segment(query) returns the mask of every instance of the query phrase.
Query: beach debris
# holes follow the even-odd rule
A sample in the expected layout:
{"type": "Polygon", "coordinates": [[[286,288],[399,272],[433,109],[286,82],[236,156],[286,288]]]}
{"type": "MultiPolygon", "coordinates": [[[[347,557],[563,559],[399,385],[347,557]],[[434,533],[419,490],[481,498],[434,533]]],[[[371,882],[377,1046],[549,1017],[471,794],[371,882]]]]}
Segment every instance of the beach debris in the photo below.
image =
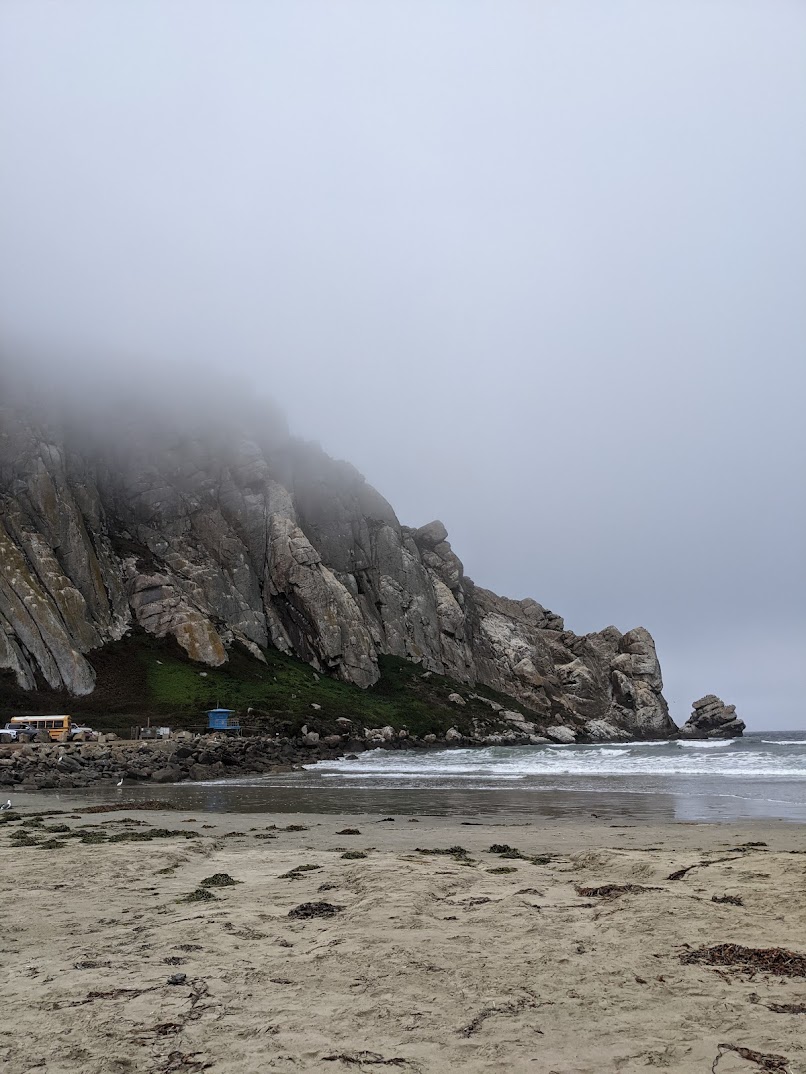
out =
{"type": "Polygon", "coordinates": [[[124,801],[96,805],[84,808],[80,812],[84,814],[91,814],[122,811],[127,810],[175,810],[181,807],[165,800],[147,800],[143,801],[124,801]]]}
{"type": "Polygon", "coordinates": [[[637,894],[646,892],[664,890],[658,887],[652,887],[630,883],[622,885],[612,883],[594,887],[574,886],[577,894],[584,897],[598,897],[608,899],[614,899],[626,894],[637,894]]]}
{"type": "Polygon", "coordinates": [[[737,906],[744,906],[743,899],[739,896],[726,894],[721,896],[713,895],[711,901],[715,903],[736,905],[737,906]]]}
{"type": "Polygon", "coordinates": [[[279,879],[299,879],[303,873],[317,870],[322,868],[322,865],[312,864],[303,864],[293,868],[284,874],[280,874],[279,879]]]}
{"type": "Polygon", "coordinates": [[[454,846],[447,848],[415,848],[415,852],[423,855],[434,856],[449,856],[458,859],[468,860],[470,855],[466,848],[459,846],[454,846]]]}
{"type": "Polygon", "coordinates": [[[717,1065],[726,1052],[732,1052],[760,1067],[763,1071],[772,1072],[780,1072],[780,1074],[787,1074],[789,1061],[787,1057],[773,1053],[762,1053],[749,1048],[728,1043],[721,1043],[717,1046],[718,1053],[712,1064],[712,1074],[716,1074],[717,1065]]]}
{"type": "Polygon", "coordinates": [[[317,889],[318,892],[323,892],[337,889],[339,885],[332,883],[322,883],[317,889]]]}
{"type": "Polygon", "coordinates": [[[308,919],[320,917],[323,918],[332,917],[344,910],[343,906],[322,901],[301,903],[289,911],[288,916],[295,919],[308,919]]]}
{"type": "Polygon", "coordinates": [[[399,1067],[409,1065],[409,1061],[401,1057],[386,1058],[378,1053],[367,1051],[358,1051],[360,1052],[331,1054],[322,1057],[323,1062],[340,1062],[346,1065],[359,1065],[394,1066],[399,1067]]]}
{"type": "Polygon", "coordinates": [[[232,878],[229,874],[223,873],[217,873],[203,879],[199,882],[199,886],[203,888],[232,886],[243,882],[232,878]]]}
{"type": "Polygon", "coordinates": [[[115,999],[123,997],[135,997],[159,989],[160,985],[153,985],[142,988],[117,988],[105,991],[90,991],[84,999],[65,1002],[56,1005],[52,1008],[57,1011],[67,1008],[90,1004],[98,1000],[115,999]]]}
{"type": "Polygon", "coordinates": [[[524,853],[517,848],[509,846],[508,844],[493,844],[489,849],[488,853],[498,854],[502,859],[521,860],[528,861],[537,865],[544,865],[549,863],[552,859],[553,855],[529,855],[524,853]]]}
{"type": "Polygon", "coordinates": [[[338,835],[360,835],[361,833],[359,829],[355,828],[345,828],[335,833],[338,835]]]}
{"type": "Polygon", "coordinates": [[[485,870],[491,874],[502,874],[513,873],[518,871],[516,867],[510,866],[500,866],[485,870]]]}
{"type": "Polygon", "coordinates": [[[213,893],[205,888],[198,888],[183,898],[178,901],[182,902],[212,901],[217,898],[213,893]]]}
{"type": "MultiPolygon", "coordinates": [[[[535,1009],[541,1005],[538,997],[530,992],[516,1000],[499,1005],[491,1005],[484,1008],[475,1015],[468,1023],[457,1030],[458,1035],[467,1038],[471,1036],[479,1030],[486,1020],[494,1016],[505,1015],[517,1015],[528,1009],[535,1009]]],[[[533,1031],[543,1035],[541,1030],[531,1027],[533,1031]]]]}
{"type": "Polygon", "coordinates": [[[108,841],[112,843],[121,842],[144,842],[156,839],[180,837],[188,839],[199,837],[195,831],[184,829],[149,828],[144,831],[128,831],[109,836],[108,841]]]}
{"type": "Polygon", "coordinates": [[[185,964],[187,961],[187,959],[180,956],[168,956],[162,959],[164,964],[176,966],[185,964]]]}
{"type": "Polygon", "coordinates": [[[187,973],[177,973],[172,975],[168,978],[167,983],[170,985],[176,986],[185,984],[187,980],[187,973]]]}
{"type": "Polygon", "coordinates": [[[691,871],[697,868],[703,868],[711,866],[715,864],[739,860],[737,857],[724,857],[707,860],[702,860],[691,865],[680,869],[673,872],[666,877],[667,880],[678,880],[682,879],[691,871]]]}
{"type": "Polygon", "coordinates": [[[721,944],[684,952],[680,957],[682,962],[686,964],[700,963],[711,966],[727,966],[752,974],[763,972],[777,976],[806,977],[806,956],[780,947],[761,949],[747,947],[735,944],[721,944]]]}
{"type": "Polygon", "coordinates": [[[360,859],[364,859],[369,856],[366,852],[358,850],[349,850],[341,854],[341,858],[351,860],[360,859]]]}
{"type": "Polygon", "coordinates": [[[396,818],[394,817],[384,817],[379,820],[378,823],[391,822],[395,822],[396,818]]]}

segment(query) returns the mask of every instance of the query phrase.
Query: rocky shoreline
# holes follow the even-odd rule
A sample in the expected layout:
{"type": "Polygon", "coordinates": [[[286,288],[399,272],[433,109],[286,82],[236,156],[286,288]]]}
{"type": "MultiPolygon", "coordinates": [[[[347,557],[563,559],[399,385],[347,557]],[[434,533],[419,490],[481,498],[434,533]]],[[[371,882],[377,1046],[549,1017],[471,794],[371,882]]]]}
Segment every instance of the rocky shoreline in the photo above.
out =
{"type": "MultiPolygon", "coordinates": [[[[361,738],[347,735],[323,736],[308,731],[297,737],[266,736],[236,737],[179,732],[169,740],[122,740],[113,735],[100,735],[98,741],[65,743],[37,742],[0,746],[0,787],[25,791],[79,788],[101,783],[133,782],[170,783],[213,780],[243,775],[285,772],[303,764],[357,754],[371,749],[408,750],[496,745],[533,745],[552,740],[532,735],[491,741],[468,738],[452,727],[443,737],[431,733],[421,738],[389,727],[367,729],[361,738]]],[[[555,742],[569,741],[567,728],[557,728],[555,742]]]]}
{"type": "MultiPolygon", "coordinates": [[[[539,730],[518,713],[504,711],[508,728],[500,733],[466,735],[453,725],[442,735],[430,733],[420,737],[392,726],[362,728],[343,718],[335,721],[343,733],[323,734],[303,726],[299,735],[266,734],[243,737],[178,731],[169,740],[123,740],[112,734],[100,734],[97,740],[60,743],[41,741],[0,745],[0,786],[27,791],[82,787],[122,780],[157,783],[213,780],[231,776],[289,771],[300,765],[359,753],[369,749],[421,749],[455,747],[515,746],[620,741],[630,737],[602,721],[588,723],[583,734],[558,724],[539,730]]],[[[726,706],[712,694],[694,704],[694,714],[676,738],[712,738],[741,736],[745,724],[735,716],[735,706],[726,706]]]]}

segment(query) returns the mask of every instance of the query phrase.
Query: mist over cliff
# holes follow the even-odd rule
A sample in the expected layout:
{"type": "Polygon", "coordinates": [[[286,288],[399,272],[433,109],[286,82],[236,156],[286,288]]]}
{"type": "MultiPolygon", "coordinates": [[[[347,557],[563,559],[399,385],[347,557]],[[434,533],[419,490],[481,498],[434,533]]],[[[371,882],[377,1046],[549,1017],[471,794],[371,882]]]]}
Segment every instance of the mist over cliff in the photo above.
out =
{"type": "Polygon", "coordinates": [[[675,731],[662,692],[662,681],[652,637],[640,626],[622,634],[615,626],[580,637],[566,630],[562,618],[532,599],[514,600],[494,594],[469,580],[439,520],[413,529],[400,523],[392,507],[349,463],[332,460],[318,445],[292,436],[278,407],[235,383],[177,368],[138,379],[136,366],[112,385],[87,381],[82,391],[55,390],[61,377],[50,378],[48,391],[38,391],[30,376],[3,384],[0,429],[0,674],[27,692],[43,687],[85,697],[95,688],[94,654],[136,630],[176,641],[191,660],[213,668],[227,663],[234,646],[261,662],[269,646],[302,659],[317,671],[366,689],[380,679],[380,656],[397,656],[471,687],[479,682],[519,701],[539,727],[564,725],[587,737],[658,736],[675,731]]]}

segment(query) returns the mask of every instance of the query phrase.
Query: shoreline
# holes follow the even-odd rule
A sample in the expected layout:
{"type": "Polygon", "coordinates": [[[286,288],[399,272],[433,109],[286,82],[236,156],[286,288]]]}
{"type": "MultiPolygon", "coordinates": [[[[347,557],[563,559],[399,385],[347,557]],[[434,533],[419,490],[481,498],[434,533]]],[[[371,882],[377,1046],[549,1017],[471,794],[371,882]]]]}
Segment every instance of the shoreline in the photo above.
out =
{"type": "Polygon", "coordinates": [[[406,752],[498,747],[510,749],[544,745],[630,745],[633,741],[667,743],[692,740],[681,736],[629,740],[558,741],[526,735],[522,741],[491,742],[448,733],[441,739],[431,734],[422,739],[404,732],[401,737],[380,737],[392,728],[376,729],[378,736],[363,739],[342,735],[320,737],[316,732],[288,738],[274,735],[234,736],[180,732],[165,740],[135,740],[100,734],[96,741],[0,743],[0,789],[31,791],[117,783],[118,779],[154,783],[201,782],[234,775],[274,774],[316,762],[374,751],[406,752]]]}
{"type": "MultiPolygon", "coordinates": [[[[98,1074],[209,1070],[226,1074],[268,1069],[289,1073],[394,1068],[419,1074],[555,1071],[559,1074],[638,1073],[657,1065],[687,1074],[709,1069],[723,1044],[786,1057],[789,1074],[806,1074],[806,1014],[771,1012],[770,1006],[806,1006],[806,979],[684,962],[701,947],[730,943],[755,948],[806,949],[806,825],[753,823],[611,823],[592,817],[546,821],[520,816],[385,817],[378,814],[203,813],[180,809],[92,811],[91,799],[46,818],[31,816],[53,800],[49,791],[20,801],[23,820],[0,824],[0,889],[5,921],[0,1001],[15,1019],[0,1035],[0,1060],[9,1074],[25,1074],[33,1067],[98,1074]],[[37,904],[60,906],[62,914],[31,912],[37,904]],[[331,910],[294,908],[328,902],[331,910]]],[[[720,1074],[752,1069],[733,1052],[719,1062],[720,1074]]]]}

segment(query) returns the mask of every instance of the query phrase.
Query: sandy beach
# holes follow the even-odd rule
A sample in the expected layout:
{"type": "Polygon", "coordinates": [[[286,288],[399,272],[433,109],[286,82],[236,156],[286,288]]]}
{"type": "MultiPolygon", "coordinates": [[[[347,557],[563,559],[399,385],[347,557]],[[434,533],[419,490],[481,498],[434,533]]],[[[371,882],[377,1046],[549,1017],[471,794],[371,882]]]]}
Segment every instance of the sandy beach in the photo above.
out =
{"type": "Polygon", "coordinates": [[[88,814],[86,798],[74,813],[31,817],[55,804],[47,795],[19,795],[14,803],[20,817],[0,827],[0,893],[3,909],[0,1064],[7,1073],[218,1071],[227,1074],[275,1071],[550,1072],[569,1074],[645,1071],[649,1066],[691,1072],[775,1070],[806,1073],[806,977],[685,960],[701,948],[724,944],[806,951],[806,826],[779,824],[641,824],[465,818],[185,813],[142,809],[88,814]]]}

